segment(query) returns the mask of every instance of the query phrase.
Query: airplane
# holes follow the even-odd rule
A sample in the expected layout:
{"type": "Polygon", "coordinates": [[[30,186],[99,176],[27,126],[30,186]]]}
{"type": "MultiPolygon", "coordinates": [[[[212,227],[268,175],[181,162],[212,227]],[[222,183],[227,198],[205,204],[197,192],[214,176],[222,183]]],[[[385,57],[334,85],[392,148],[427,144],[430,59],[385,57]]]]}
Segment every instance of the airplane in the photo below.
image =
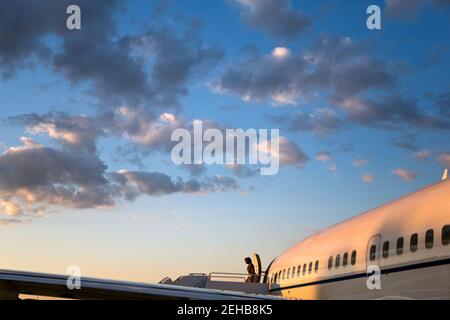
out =
{"type": "Polygon", "coordinates": [[[447,169],[441,181],[386,204],[315,233],[285,251],[271,262],[263,273],[259,255],[254,254],[253,261],[259,281],[255,283],[226,281],[239,275],[229,273],[192,274],[173,280],[166,278],[156,284],[85,278],[80,278],[80,289],[71,290],[67,285],[68,276],[8,270],[0,270],[0,299],[18,299],[20,294],[75,299],[170,299],[223,300],[320,299],[450,299],[450,182],[447,169]]]}

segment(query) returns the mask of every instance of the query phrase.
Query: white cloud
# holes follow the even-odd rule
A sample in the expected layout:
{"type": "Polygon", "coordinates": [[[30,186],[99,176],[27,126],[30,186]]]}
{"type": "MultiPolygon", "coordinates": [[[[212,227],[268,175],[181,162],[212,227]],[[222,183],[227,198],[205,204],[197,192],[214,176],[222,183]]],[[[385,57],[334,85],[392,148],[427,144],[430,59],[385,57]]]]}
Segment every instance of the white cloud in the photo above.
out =
{"type": "Polygon", "coordinates": [[[363,182],[368,183],[372,183],[374,180],[374,176],[370,174],[366,174],[361,177],[361,178],[363,182]]]}
{"type": "Polygon", "coordinates": [[[409,182],[415,179],[417,176],[415,173],[406,169],[401,168],[397,168],[392,171],[393,173],[401,178],[405,181],[409,182]]]}
{"type": "Polygon", "coordinates": [[[321,162],[327,162],[331,160],[331,154],[327,151],[321,151],[316,154],[315,159],[321,162]]]}
{"type": "Polygon", "coordinates": [[[425,159],[431,156],[432,152],[430,150],[426,149],[422,150],[420,150],[414,153],[414,157],[420,159],[425,159]]]}
{"type": "Polygon", "coordinates": [[[365,159],[357,159],[353,161],[352,164],[354,166],[362,166],[367,164],[369,162],[365,159]]]}

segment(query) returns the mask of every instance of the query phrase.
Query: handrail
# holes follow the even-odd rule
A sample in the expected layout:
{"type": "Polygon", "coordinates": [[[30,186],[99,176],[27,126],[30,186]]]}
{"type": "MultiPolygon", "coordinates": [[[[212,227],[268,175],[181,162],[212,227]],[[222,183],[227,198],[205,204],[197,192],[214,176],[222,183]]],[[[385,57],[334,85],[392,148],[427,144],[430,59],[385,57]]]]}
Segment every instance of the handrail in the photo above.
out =
{"type": "MultiPolygon", "coordinates": [[[[245,281],[248,277],[249,275],[246,273],[241,273],[223,272],[212,272],[208,274],[208,280],[211,280],[212,277],[223,279],[242,279],[245,281]]],[[[262,279],[265,274],[265,272],[261,272],[261,277],[262,279]]]]}
{"type": "Polygon", "coordinates": [[[168,277],[166,277],[162,279],[159,283],[161,284],[165,284],[169,282],[170,284],[172,281],[172,279],[168,277]]]}

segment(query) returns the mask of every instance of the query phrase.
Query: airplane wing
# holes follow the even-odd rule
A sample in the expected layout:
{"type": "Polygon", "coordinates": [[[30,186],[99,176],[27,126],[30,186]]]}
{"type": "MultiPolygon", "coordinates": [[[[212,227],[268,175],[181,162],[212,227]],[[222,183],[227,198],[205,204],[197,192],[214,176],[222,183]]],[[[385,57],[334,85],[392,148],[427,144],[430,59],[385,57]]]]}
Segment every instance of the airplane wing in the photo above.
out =
{"type": "Polygon", "coordinates": [[[204,300],[256,300],[279,299],[269,295],[250,294],[228,291],[159,284],[150,284],[135,282],[117,281],[83,277],[81,279],[81,288],[70,290],[67,286],[67,280],[68,276],[41,273],[7,270],[0,270],[0,299],[17,299],[19,294],[23,294],[72,299],[105,299],[112,300],[116,299],[125,300],[174,300],[181,299],[204,300]]]}

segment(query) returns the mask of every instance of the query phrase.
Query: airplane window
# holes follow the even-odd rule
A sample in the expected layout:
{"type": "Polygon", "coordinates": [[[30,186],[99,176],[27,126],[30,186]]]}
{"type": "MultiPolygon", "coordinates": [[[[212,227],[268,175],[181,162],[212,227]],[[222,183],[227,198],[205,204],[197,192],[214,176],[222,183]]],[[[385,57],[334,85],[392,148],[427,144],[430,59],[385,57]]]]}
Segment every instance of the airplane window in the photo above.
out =
{"type": "Polygon", "coordinates": [[[445,225],[442,229],[442,244],[444,245],[448,245],[450,242],[450,225],[445,225]]]}
{"type": "Polygon", "coordinates": [[[427,249],[431,249],[433,247],[434,239],[434,233],[433,229],[430,229],[426,231],[425,240],[425,246],[427,249]]]}
{"type": "Polygon", "coordinates": [[[401,237],[397,239],[397,245],[396,249],[397,255],[402,255],[403,253],[404,242],[404,238],[402,237],[401,237]]]}
{"type": "Polygon", "coordinates": [[[288,268],[286,278],[289,279],[290,277],[290,268],[288,268]]]}
{"type": "Polygon", "coordinates": [[[337,255],[336,257],[335,264],[335,268],[339,268],[340,264],[340,255],[337,255]]]}
{"type": "Polygon", "coordinates": [[[308,271],[309,275],[312,271],[312,262],[309,263],[308,271]]]}
{"type": "Polygon", "coordinates": [[[328,269],[330,270],[332,267],[333,262],[333,258],[334,257],[330,256],[328,262],[328,269]]]}
{"type": "Polygon", "coordinates": [[[410,243],[410,251],[413,252],[417,251],[418,247],[418,234],[416,233],[412,235],[411,234],[410,243]]]}
{"type": "Polygon", "coordinates": [[[344,253],[343,258],[343,267],[346,267],[348,263],[348,253],[346,253],[348,252],[344,253]]]}
{"type": "Polygon", "coordinates": [[[356,261],[356,255],[357,253],[355,249],[353,252],[352,250],[351,260],[351,264],[354,265],[355,265],[356,261]]]}
{"type": "Polygon", "coordinates": [[[383,245],[383,250],[382,254],[383,258],[388,258],[389,254],[389,241],[385,241],[383,245]]]}
{"type": "Polygon", "coordinates": [[[303,266],[303,270],[302,274],[305,275],[306,273],[306,266],[307,268],[306,262],[303,266]]]}
{"type": "Polygon", "coordinates": [[[294,266],[292,270],[292,278],[296,277],[295,276],[295,271],[296,267],[294,266]]]}
{"type": "Polygon", "coordinates": [[[370,249],[370,261],[374,261],[376,257],[376,245],[372,245],[370,249]]]}
{"type": "Polygon", "coordinates": [[[301,272],[301,265],[297,266],[297,277],[299,277],[301,272]]]}
{"type": "Polygon", "coordinates": [[[282,275],[282,278],[284,281],[285,277],[286,271],[284,268],[282,275]]]}
{"type": "Polygon", "coordinates": [[[314,268],[316,274],[318,271],[319,265],[319,261],[318,259],[315,263],[315,270],[314,268]]]}

